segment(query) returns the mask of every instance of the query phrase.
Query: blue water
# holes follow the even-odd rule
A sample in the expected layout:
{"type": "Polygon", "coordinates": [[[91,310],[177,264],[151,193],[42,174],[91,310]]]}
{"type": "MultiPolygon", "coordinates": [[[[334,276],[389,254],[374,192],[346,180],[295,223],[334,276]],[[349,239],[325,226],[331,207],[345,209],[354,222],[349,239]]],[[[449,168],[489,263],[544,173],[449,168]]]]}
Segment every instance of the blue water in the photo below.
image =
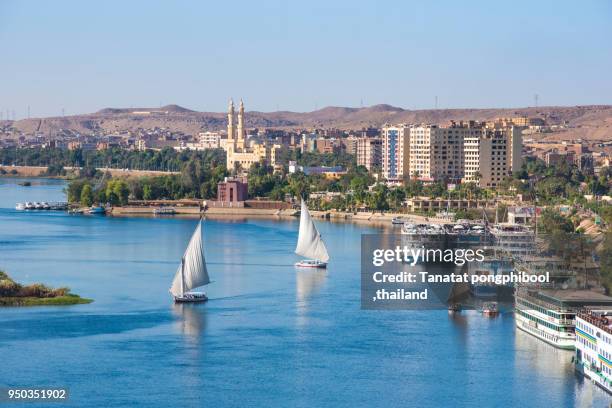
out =
{"type": "Polygon", "coordinates": [[[63,181],[34,179],[32,187],[19,187],[15,179],[0,179],[0,266],[21,283],[42,282],[55,286],[68,286],[80,295],[96,299],[93,304],[63,307],[0,308],[0,386],[68,386],[70,393],[69,407],[187,407],[264,406],[316,407],[321,406],[521,407],[606,406],[612,401],[604,392],[574,374],[570,352],[557,350],[516,329],[511,312],[492,320],[470,311],[451,319],[445,311],[360,311],[360,234],[377,230],[351,224],[318,223],[332,258],[327,271],[297,271],[293,268],[297,220],[242,219],[205,221],[204,228],[207,261],[213,283],[206,288],[211,301],[201,305],[174,306],[167,290],[196,221],[183,218],[121,218],[71,215],[49,212],[20,212],[13,209],[17,201],[63,200],[63,181]]]}

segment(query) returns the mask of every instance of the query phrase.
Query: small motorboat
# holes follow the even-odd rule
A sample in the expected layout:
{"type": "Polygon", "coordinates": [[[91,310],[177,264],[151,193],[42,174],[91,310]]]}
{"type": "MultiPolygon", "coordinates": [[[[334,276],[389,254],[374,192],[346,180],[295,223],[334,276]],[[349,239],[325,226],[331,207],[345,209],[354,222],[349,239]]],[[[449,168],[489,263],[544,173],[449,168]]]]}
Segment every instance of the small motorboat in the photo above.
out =
{"type": "Polygon", "coordinates": [[[453,303],[448,306],[448,311],[451,313],[456,313],[461,311],[462,309],[462,305],[459,303],[453,303]]]}
{"type": "Polygon", "coordinates": [[[106,211],[104,207],[100,206],[92,206],[88,211],[89,214],[96,215],[101,215],[105,214],[106,211]]]}
{"type": "Polygon", "coordinates": [[[27,210],[31,210],[36,208],[34,203],[30,202],[26,202],[25,205],[25,209],[27,210]]]}
{"type": "Polygon", "coordinates": [[[393,217],[391,221],[392,225],[403,225],[405,223],[405,219],[402,217],[393,217]]]}
{"type": "Polygon", "coordinates": [[[499,310],[497,302],[487,302],[483,304],[482,312],[484,316],[494,317],[499,314],[499,310]]]}
{"type": "Polygon", "coordinates": [[[15,209],[18,210],[24,210],[26,209],[26,205],[23,203],[17,203],[15,209]]]}

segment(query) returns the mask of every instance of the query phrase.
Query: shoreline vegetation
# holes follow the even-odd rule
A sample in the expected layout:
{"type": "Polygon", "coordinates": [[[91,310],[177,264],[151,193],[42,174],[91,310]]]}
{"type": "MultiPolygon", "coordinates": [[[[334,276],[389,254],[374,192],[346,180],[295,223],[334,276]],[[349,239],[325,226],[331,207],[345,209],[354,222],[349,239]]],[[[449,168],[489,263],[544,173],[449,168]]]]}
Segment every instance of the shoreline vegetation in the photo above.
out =
{"type": "Polygon", "coordinates": [[[87,304],[93,302],[93,299],[83,298],[76,294],[71,293],[69,288],[65,287],[54,289],[39,283],[28,285],[22,285],[16,282],[11,278],[4,271],[0,270],[0,307],[23,306],[45,306],[66,305],[87,304]]]}

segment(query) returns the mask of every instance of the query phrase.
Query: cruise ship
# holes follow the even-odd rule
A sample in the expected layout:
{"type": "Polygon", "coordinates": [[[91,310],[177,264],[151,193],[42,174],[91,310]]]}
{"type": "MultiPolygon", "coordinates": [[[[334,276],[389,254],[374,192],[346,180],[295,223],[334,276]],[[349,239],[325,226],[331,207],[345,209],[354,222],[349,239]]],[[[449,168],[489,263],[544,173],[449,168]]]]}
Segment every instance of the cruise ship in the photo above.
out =
{"type": "Polygon", "coordinates": [[[416,224],[406,223],[402,226],[401,233],[403,236],[403,243],[408,246],[417,247],[424,246],[428,248],[450,248],[468,246],[487,245],[490,241],[490,237],[486,227],[480,224],[457,223],[451,224],[416,224]]]}
{"type": "Polygon", "coordinates": [[[576,370],[612,395],[612,310],[598,312],[590,311],[584,311],[577,314],[576,319],[576,350],[574,359],[576,370]]]}
{"type": "Polygon", "coordinates": [[[527,255],[534,254],[536,250],[535,241],[535,233],[526,226],[517,224],[504,224],[498,223],[489,228],[493,244],[496,250],[506,252],[513,257],[523,257],[527,255]]]}
{"type": "Polygon", "coordinates": [[[576,337],[575,329],[576,313],[586,307],[612,307],[612,298],[599,293],[588,290],[567,289],[563,290],[549,289],[540,289],[528,287],[518,287],[515,292],[515,321],[518,328],[558,348],[567,349],[574,349],[576,337]]]}

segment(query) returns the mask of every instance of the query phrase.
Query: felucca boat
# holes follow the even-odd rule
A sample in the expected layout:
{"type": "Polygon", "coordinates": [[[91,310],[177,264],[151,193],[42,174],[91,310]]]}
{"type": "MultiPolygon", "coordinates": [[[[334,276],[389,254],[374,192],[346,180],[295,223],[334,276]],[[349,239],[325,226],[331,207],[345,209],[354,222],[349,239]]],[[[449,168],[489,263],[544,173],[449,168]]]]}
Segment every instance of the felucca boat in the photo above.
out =
{"type": "Polygon", "coordinates": [[[301,204],[299,232],[297,245],[294,253],[310,259],[305,259],[296,263],[295,266],[299,267],[320,268],[326,268],[329,257],[323,241],[310,215],[304,200],[302,200],[301,204]]]}
{"type": "Polygon", "coordinates": [[[210,282],[203,251],[202,228],[202,221],[200,220],[190,240],[174,278],[169,292],[173,295],[175,302],[203,302],[209,299],[204,292],[200,292],[192,291],[192,289],[209,284],[210,282]]]}

